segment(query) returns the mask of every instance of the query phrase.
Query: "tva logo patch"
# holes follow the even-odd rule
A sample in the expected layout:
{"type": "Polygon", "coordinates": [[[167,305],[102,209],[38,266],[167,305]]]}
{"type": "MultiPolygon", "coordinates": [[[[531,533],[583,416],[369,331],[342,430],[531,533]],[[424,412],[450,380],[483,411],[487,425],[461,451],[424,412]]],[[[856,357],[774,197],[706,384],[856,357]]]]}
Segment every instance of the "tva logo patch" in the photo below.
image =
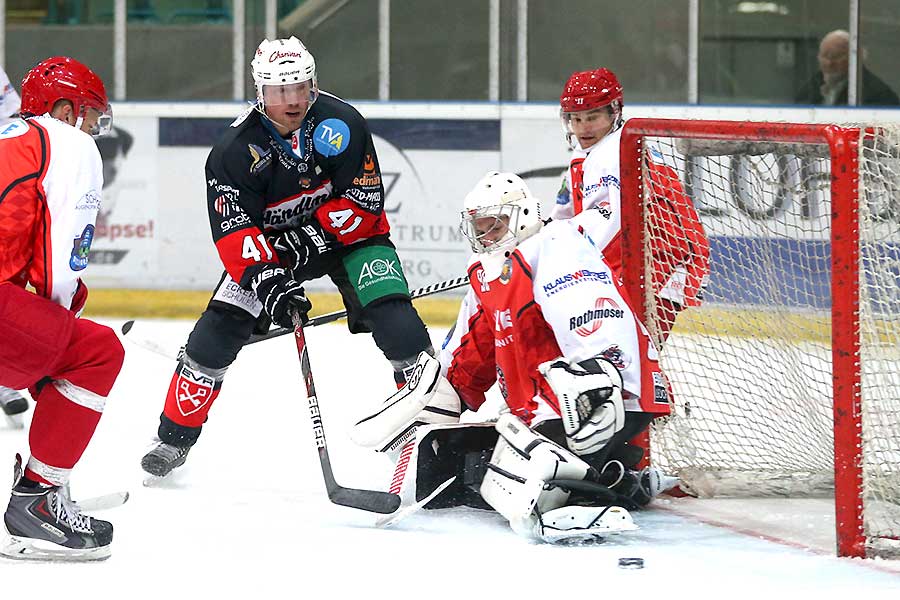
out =
{"type": "Polygon", "coordinates": [[[322,121],[315,129],[313,135],[313,140],[315,148],[319,153],[327,157],[334,156],[345,150],[349,144],[350,140],[350,133],[349,128],[345,122],[339,119],[332,118],[322,121]]]}

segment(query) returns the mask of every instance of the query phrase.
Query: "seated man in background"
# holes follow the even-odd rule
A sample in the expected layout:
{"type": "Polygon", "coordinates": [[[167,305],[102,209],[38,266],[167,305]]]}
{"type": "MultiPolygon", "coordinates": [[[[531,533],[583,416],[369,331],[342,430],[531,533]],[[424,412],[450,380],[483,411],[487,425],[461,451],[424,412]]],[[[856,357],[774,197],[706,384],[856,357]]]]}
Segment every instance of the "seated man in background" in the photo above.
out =
{"type": "MultiPolygon", "coordinates": [[[[798,92],[795,97],[796,103],[831,106],[844,106],[848,104],[849,61],[850,35],[846,30],[835,30],[825,35],[821,40],[817,57],[819,69],[812,78],[798,92]]],[[[897,93],[861,63],[860,73],[861,83],[861,105],[880,106],[894,106],[900,104],[897,93]]]]}
{"type": "Polygon", "coordinates": [[[591,537],[635,528],[625,508],[638,508],[671,483],[653,469],[634,470],[643,452],[625,442],[646,428],[653,416],[669,414],[667,386],[649,335],[633,314],[623,289],[606,259],[572,221],[542,222],[539,202],[516,174],[489,172],[466,197],[461,226],[474,252],[468,270],[473,300],[446,341],[439,361],[422,352],[409,382],[373,414],[358,422],[352,436],[360,445],[389,451],[403,447],[392,487],[408,506],[429,497],[446,478],[456,476],[455,482],[430,501],[427,508],[487,504],[508,519],[514,531],[526,537],[550,541],[574,537],[591,537]],[[461,406],[476,411],[496,381],[507,405],[494,427],[457,425],[461,406]]]}

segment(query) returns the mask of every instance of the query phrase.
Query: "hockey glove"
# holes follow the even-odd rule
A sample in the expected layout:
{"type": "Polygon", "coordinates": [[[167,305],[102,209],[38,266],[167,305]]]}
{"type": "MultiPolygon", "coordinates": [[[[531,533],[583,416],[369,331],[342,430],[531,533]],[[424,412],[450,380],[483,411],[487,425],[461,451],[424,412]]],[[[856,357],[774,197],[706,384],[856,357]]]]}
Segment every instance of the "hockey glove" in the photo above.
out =
{"type": "Polygon", "coordinates": [[[284,268],[270,267],[257,274],[251,281],[251,285],[266,312],[271,318],[273,322],[284,328],[293,329],[294,325],[291,316],[292,311],[297,311],[303,323],[308,321],[308,312],[311,308],[311,302],[306,298],[303,286],[290,277],[284,268]]]}
{"type": "Polygon", "coordinates": [[[307,265],[311,259],[327,251],[328,247],[323,230],[317,223],[310,223],[292,230],[280,231],[269,236],[270,245],[275,249],[283,265],[292,270],[298,269],[307,265]]]}
{"type": "Polygon", "coordinates": [[[576,454],[582,456],[594,453],[604,448],[615,434],[624,427],[625,415],[622,393],[622,378],[617,368],[610,362],[602,358],[596,357],[579,362],[561,357],[553,361],[542,363],[538,368],[558,398],[568,448],[576,454]]]}

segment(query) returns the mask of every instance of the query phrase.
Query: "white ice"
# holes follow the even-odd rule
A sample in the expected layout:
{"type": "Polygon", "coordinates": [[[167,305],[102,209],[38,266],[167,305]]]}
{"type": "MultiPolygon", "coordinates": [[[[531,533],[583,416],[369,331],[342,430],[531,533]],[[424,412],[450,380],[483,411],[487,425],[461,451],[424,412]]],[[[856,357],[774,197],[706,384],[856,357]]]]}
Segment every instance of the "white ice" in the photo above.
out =
{"type": "MultiPolygon", "coordinates": [[[[788,509],[746,501],[713,502],[688,499],[657,501],[655,508],[633,515],[641,530],[593,546],[557,547],[530,543],[516,536],[497,514],[467,509],[420,512],[390,529],[374,529],[375,516],[328,502],[312,437],[299,365],[292,338],[287,336],[245,348],[232,367],[201,438],[183,468],[161,485],[146,488],[139,462],[154,434],[174,363],[126,342],[127,358],[95,437],[71,478],[75,498],[128,489],[132,498],[126,505],[98,514],[116,525],[112,558],[102,563],[80,565],[27,563],[0,559],[0,598],[16,598],[16,592],[50,593],[67,600],[121,597],[158,599],[264,597],[385,598],[620,598],[769,596],[776,599],[814,592],[817,597],[900,598],[900,569],[894,561],[834,558],[833,518],[826,507],[812,504],[788,509]],[[639,571],[617,568],[619,557],[642,557],[646,566],[639,571]]],[[[308,329],[308,347],[336,479],[344,486],[386,489],[391,469],[384,458],[354,446],[347,436],[353,421],[392,392],[393,384],[389,367],[368,335],[351,336],[341,324],[308,329]]],[[[150,328],[157,339],[177,349],[193,323],[161,320],[150,328]]],[[[26,433],[0,427],[0,455],[11,467],[15,451],[27,454],[26,433]]],[[[436,346],[446,330],[430,329],[436,346]]],[[[106,320],[117,330],[122,321],[106,320]]]]}

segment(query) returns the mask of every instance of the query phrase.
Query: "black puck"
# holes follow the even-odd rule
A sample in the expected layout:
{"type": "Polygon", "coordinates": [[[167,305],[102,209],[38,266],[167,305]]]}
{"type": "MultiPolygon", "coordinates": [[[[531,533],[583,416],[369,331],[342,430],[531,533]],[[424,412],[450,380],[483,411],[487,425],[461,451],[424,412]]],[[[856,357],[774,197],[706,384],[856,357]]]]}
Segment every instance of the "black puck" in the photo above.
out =
{"type": "Polygon", "coordinates": [[[642,569],[644,566],[644,562],[643,558],[631,557],[624,557],[618,559],[618,567],[625,569],[642,569]]]}

